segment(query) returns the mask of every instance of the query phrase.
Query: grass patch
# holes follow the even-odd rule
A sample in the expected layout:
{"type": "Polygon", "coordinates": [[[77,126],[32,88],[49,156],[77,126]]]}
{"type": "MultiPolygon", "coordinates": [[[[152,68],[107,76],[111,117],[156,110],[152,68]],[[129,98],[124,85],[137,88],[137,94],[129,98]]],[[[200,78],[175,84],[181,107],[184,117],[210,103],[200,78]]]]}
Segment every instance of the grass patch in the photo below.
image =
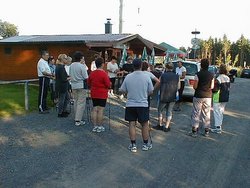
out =
{"type": "MultiPolygon", "coordinates": [[[[25,109],[25,103],[24,88],[24,84],[7,84],[5,85],[0,85],[0,117],[9,117],[13,115],[19,115],[28,113],[25,109]]],[[[37,106],[38,90],[38,86],[33,85],[29,85],[29,112],[36,110],[37,110],[37,106]]]]}

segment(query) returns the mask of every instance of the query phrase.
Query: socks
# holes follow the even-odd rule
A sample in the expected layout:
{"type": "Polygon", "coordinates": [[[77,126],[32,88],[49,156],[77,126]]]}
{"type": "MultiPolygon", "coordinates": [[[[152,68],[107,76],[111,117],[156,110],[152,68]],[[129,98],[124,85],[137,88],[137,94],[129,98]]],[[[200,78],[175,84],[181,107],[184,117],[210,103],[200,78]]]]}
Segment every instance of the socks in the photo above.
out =
{"type": "Polygon", "coordinates": [[[131,140],[131,144],[136,144],[136,141],[135,140],[131,140]]]}

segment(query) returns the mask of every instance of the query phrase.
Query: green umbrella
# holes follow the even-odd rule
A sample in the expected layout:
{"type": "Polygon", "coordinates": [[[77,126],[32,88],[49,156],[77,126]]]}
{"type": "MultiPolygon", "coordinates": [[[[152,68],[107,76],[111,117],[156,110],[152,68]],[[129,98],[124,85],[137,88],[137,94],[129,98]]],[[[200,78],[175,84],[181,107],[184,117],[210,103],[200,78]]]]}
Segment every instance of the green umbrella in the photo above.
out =
{"type": "Polygon", "coordinates": [[[164,63],[165,64],[169,62],[169,54],[166,50],[166,53],[164,63]]]}
{"type": "Polygon", "coordinates": [[[143,52],[141,58],[142,61],[148,60],[148,57],[146,47],[144,47],[143,52]]]}
{"type": "Polygon", "coordinates": [[[122,67],[125,63],[127,56],[126,45],[124,45],[122,53],[122,55],[119,66],[120,66],[121,69],[122,67]]]}
{"type": "Polygon", "coordinates": [[[150,63],[152,65],[156,64],[155,63],[155,51],[153,47],[151,54],[150,63]]]}

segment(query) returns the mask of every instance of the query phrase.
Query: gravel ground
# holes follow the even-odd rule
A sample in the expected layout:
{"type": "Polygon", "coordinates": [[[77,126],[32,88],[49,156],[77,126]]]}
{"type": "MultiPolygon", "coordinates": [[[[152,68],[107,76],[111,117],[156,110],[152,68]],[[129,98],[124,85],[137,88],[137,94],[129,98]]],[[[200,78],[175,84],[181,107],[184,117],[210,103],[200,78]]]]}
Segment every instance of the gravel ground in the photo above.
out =
{"type": "MultiPolygon", "coordinates": [[[[91,132],[91,127],[89,123],[81,127],[74,126],[73,113],[67,118],[57,118],[57,112],[52,109],[50,114],[43,114],[34,113],[24,116],[17,116],[7,119],[0,120],[0,187],[6,188],[27,187],[35,187],[39,188],[48,187],[119,187],[209,187],[250,187],[250,141],[248,132],[250,123],[250,97],[248,93],[250,86],[250,79],[236,79],[231,91],[231,99],[226,108],[222,135],[212,134],[207,138],[200,134],[197,139],[186,135],[191,128],[190,119],[192,103],[187,101],[183,104],[181,112],[174,112],[171,131],[167,133],[160,131],[152,130],[153,149],[147,152],[141,151],[142,140],[140,128],[138,125],[137,134],[138,152],[134,154],[126,150],[129,143],[128,130],[128,123],[124,121],[124,110],[125,100],[114,98],[110,99],[105,111],[105,123],[106,131],[100,134],[91,132]],[[109,113],[110,115],[110,131],[109,128],[109,113]]],[[[155,96],[153,96],[150,121],[153,126],[157,124],[157,114],[155,96]]]]}

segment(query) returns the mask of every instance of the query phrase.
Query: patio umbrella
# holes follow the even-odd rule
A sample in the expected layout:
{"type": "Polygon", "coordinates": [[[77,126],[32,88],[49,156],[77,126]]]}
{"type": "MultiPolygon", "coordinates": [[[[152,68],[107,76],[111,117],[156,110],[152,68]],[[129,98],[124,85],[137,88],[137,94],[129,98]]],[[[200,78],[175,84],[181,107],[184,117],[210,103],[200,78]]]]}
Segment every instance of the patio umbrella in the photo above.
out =
{"type": "Polygon", "coordinates": [[[174,55],[173,60],[177,60],[178,59],[177,54],[178,53],[174,53],[174,55]]]}
{"type": "Polygon", "coordinates": [[[127,56],[126,46],[124,45],[122,53],[122,55],[119,66],[120,66],[121,69],[122,67],[125,63],[127,56]]]}
{"type": "Polygon", "coordinates": [[[146,47],[144,47],[141,59],[142,61],[147,60],[148,60],[148,57],[146,47]]]}
{"type": "Polygon", "coordinates": [[[169,62],[169,53],[167,52],[166,52],[164,64],[165,62],[165,64],[169,62]]]}
{"type": "Polygon", "coordinates": [[[155,63],[155,51],[153,47],[151,54],[150,63],[152,65],[156,64],[155,63]]]}

